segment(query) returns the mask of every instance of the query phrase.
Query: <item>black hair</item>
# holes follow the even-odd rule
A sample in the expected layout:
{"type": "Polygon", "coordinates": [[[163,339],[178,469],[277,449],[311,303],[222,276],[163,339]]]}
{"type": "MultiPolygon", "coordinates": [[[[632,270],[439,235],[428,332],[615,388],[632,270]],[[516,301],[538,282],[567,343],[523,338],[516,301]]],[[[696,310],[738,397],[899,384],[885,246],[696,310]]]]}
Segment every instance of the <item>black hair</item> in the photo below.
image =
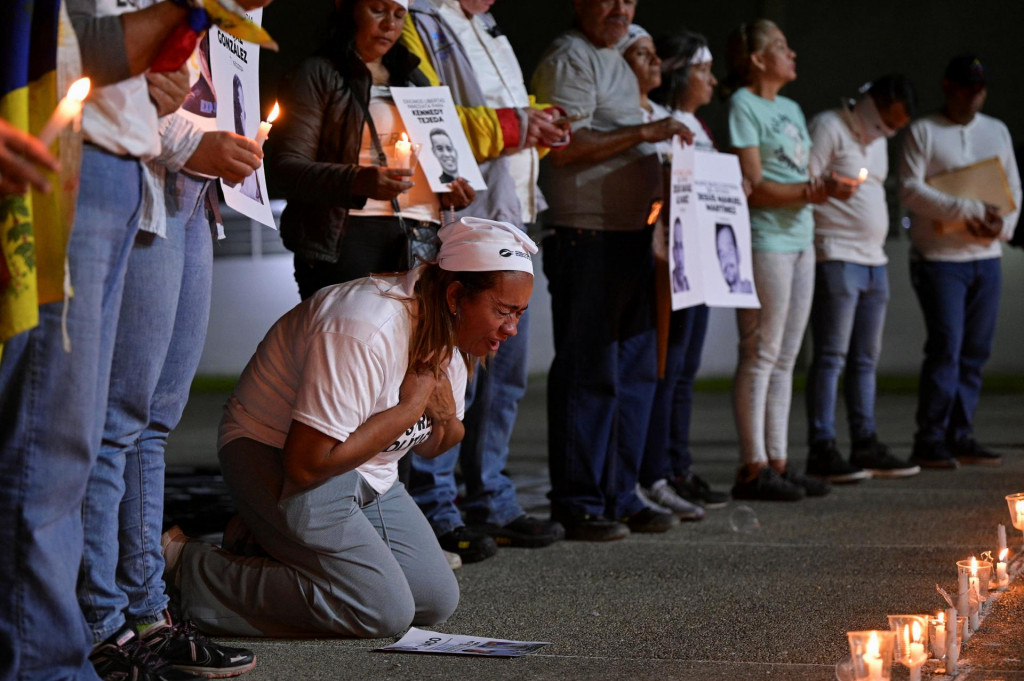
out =
{"type": "Polygon", "coordinates": [[[867,92],[872,98],[879,109],[888,108],[897,103],[903,103],[908,116],[912,118],[916,114],[917,106],[917,100],[915,88],[909,78],[898,72],[880,77],[872,82],[867,92]]]}
{"type": "Polygon", "coordinates": [[[688,86],[691,60],[700,49],[708,46],[707,38],[684,28],[677,32],[659,37],[655,41],[655,49],[662,62],[662,83],[648,94],[649,98],[653,101],[673,110],[685,94],[688,86]]]}

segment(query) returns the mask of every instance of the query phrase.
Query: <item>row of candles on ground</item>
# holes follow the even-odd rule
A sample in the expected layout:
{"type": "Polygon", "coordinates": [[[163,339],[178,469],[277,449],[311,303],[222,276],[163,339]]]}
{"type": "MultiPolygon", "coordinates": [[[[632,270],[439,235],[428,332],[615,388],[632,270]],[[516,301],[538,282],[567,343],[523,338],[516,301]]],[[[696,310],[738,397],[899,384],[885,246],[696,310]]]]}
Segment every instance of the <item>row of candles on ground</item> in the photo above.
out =
{"type": "MultiPolygon", "coordinates": [[[[58,104],[51,116],[37,136],[48,148],[66,126],[74,123],[77,130],[85,100],[90,92],[91,86],[89,78],[82,78],[72,83],[67,94],[58,104]]],[[[421,145],[412,143],[404,131],[395,143],[389,161],[390,167],[414,170],[416,161],[421,145]]],[[[255,140],[258,145],[262,148],[268,138],[274,122],[280,114],[280,105],[276,101],[268,118],[260,122],[255,140]]],[[[862,174],[866,174],[866,170],[862,170],[862,174]]]]}
{"type": "MultiPolygon", "coordinates": [[[[974,558],[957,562],[958,574],[957,602],[955,606],[950,598],[940,587],[936,587],[950,607],[932,617],[925,615],[889,615],[890,631],[873,630],[847,632],[855,681],[889,681],[893,660],[908,667],[910,681],[921,681],[921,668],[930,657],[945,662],[944,673],[951,676],[957,673],[961,643],[968,641],[979,626],[982,605],[988,601],[990,589],[1005,591],[1009,584],[1007,561],[1008,553],[1005,525],[999,524],[998,529],[998,556],[995,562],[995,580],[992,579],[993,561],[974,558]]],[[[1013,526],[1024,533],[1024,492],[1006,496],[1013,526]]]]}

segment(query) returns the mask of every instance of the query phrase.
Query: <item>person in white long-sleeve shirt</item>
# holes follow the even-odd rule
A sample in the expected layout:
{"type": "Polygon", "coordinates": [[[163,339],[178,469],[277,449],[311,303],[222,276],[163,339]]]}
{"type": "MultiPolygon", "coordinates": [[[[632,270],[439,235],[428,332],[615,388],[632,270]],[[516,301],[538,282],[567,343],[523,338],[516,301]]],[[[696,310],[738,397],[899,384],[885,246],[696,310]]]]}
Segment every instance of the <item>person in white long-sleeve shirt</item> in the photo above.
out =
{"type": "Polygon", "coordinates": [[[1015,206],[1021,204],[1021,184],[1009,132],[1004,123],[980,112],[987,96],[985,63],[971,54],[954,57],[947,67],[942,85],[946,102],[942,110],[912,123],[904,140],[900,172],[900,196],[911,215],[911,275],[928,330],[920,379],[917,424],[912,459],[922,466],[953,469],[961,463],[1000,465],[1001,456],[980,446],[973,435],[973,419],[982,386],[981,370],[992,350],[1001,288],[1001,243],[1012,238],[1020,210],[1001,215],[997,209],[981,201],[949,195],[926,184],[930,177],[995,157],[1000,159],[1015,206]]]}

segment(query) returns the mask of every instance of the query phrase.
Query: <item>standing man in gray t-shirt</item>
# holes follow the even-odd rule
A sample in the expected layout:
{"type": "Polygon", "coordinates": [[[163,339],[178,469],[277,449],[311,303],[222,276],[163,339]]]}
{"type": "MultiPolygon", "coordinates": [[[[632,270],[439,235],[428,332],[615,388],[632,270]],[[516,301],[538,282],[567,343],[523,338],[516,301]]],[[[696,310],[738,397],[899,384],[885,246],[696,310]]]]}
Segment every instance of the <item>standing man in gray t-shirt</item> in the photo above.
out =
{"type": "Polygon", "coordinates": [[[552,517],[565,525],[567,539],[600,541],[624,538],[631,532],[664,532],[679,522],[672,514],[657,512],[645,506],[634,490],[656,384],[656,345],[653,318],[653,264],[650,227],[661,192],[661,169],[653,144],[678,134],[691,143],[691,132],[672,117],[644,124],[637,79],[615,46],[625,36],[634,16],[636,0],[574,0],[575,26],[555,39],[542,59],[531,83],[538,99],[564,108],[572,125],[572,143],[550,153],[541,172],[541,187],[550,204],[544,222],[555,230],[544,242],[544,266],[552,296],[555,354],[548,381],[549,462],[552,481],[552,517]]]}

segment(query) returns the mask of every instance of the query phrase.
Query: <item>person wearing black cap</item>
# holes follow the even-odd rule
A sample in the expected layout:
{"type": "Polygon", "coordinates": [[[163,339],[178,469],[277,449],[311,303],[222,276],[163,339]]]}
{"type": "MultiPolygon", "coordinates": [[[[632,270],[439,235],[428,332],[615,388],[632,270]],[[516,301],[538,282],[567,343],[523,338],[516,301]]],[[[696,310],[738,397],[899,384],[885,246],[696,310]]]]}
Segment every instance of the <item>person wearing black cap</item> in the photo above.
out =
{"type": "Polygon", "coordinates": [[[927,178],[996,157],[1001,162],[1015,206],[1021,206],[1021,185],[1009,130],[1002,122],[980,113],[987,95],[988,68],[979,56],[967,53],[951,59],[942,81],[945,103],[941,110],[912,123],[904,140],[900,172],[900,198],[911,214],[911,278],[925,317],[927,334],[920,380],[916,431],[912,460],[923,467],[954,469],[960,464],[1000,465],[1002,456],[979,445],[973,434],[973,418],[980,394],[982,368],[991,353],[1001,289],[1000,242],[1012,238],[1020,210],[1003,213],[981,201],[945,193],[927,184],[927,178]]]}

